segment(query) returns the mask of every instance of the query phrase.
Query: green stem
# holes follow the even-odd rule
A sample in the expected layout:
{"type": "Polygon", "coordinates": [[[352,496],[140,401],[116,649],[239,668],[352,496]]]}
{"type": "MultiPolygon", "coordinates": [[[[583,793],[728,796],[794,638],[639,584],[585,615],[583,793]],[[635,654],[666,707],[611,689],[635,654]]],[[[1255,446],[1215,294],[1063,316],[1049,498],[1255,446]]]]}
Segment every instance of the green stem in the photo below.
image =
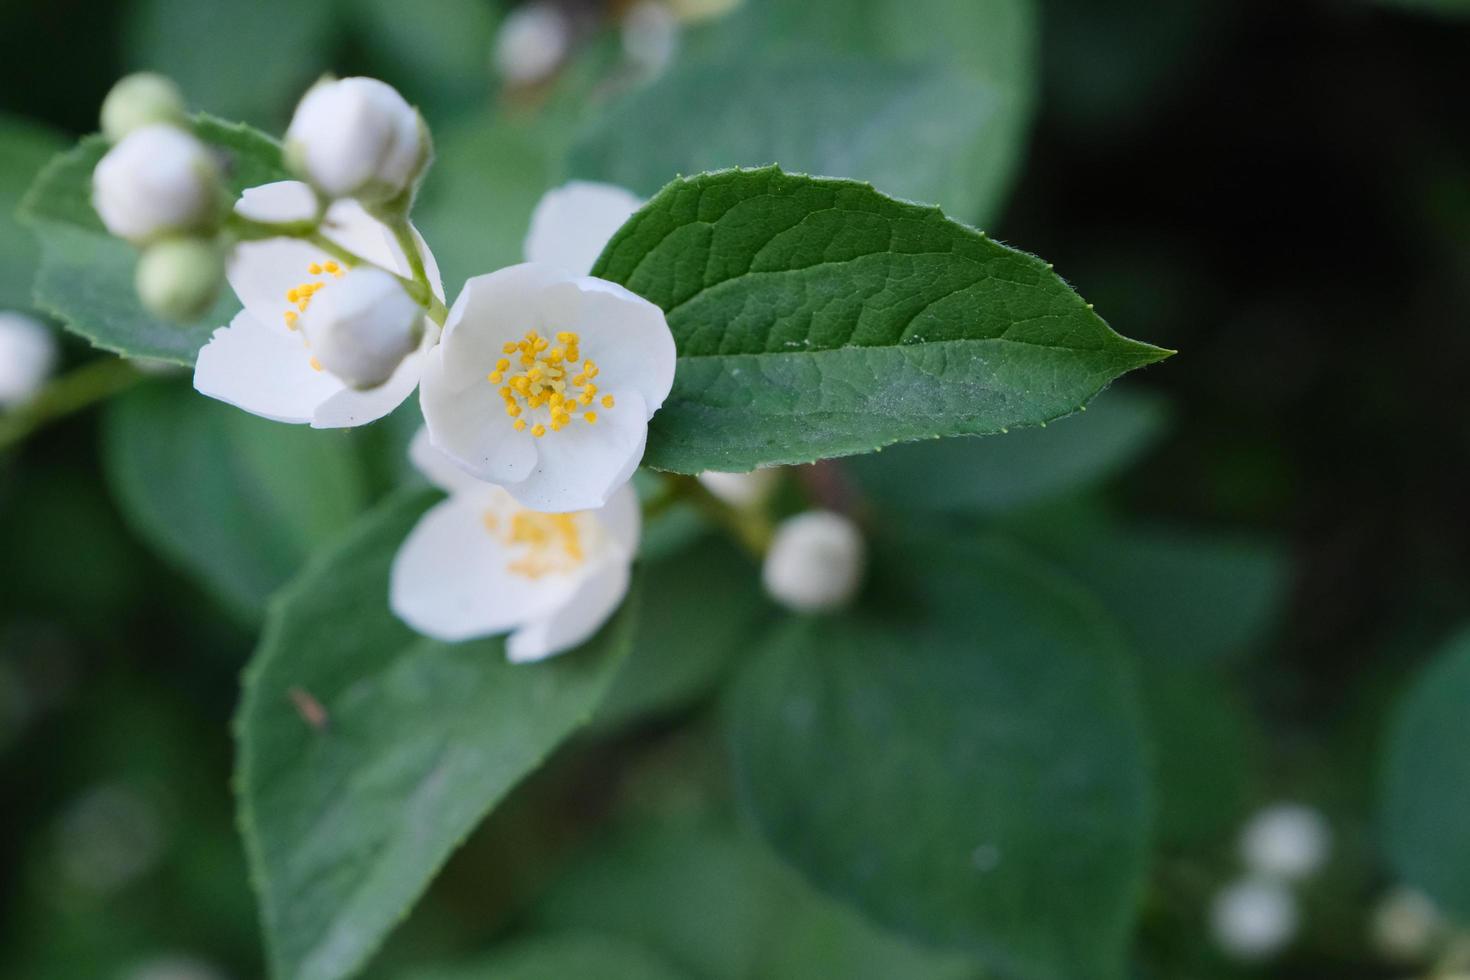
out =
{"type": "Polygon", "coordinates": [[[666,495],[673,499],[667,504],[662,504],[662,498],[656,498],[649,505],[658,504],[665,508],[678,500],[687,501],[715,524],[725,530],[736,543],[758,560],[763,558],[774,533],[774,528],[768,516],[761,509],[743,509],[734,507],[713,495],[696,477],[666,474],[666,495]]]}
{"type": "Polygon", "coordinates": [[[45,424],[75,413],[130,388],[146,376],[122,358],[105,357],[87,363],[53,379],[31,400],[0,416],[0,451],[16,445],[45,424]]]}

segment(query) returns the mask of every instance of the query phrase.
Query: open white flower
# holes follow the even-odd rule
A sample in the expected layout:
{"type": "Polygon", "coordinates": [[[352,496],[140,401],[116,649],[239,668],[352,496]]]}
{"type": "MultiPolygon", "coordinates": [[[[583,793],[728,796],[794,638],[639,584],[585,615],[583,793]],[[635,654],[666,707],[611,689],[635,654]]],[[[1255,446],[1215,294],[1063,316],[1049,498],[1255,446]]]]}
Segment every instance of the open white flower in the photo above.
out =
{"type": "Polygon", "coordinates": [[[285,137],[286,158],[296,173],[331,197],[356,197],[372,203],[393,198],[410,188],[429,159],[429,143],[420,115],[392,86],[373,78],[355,77],[321,82],[308,91],[297,108],[285,137]]]}
{"type": "Polygon", "coordinates": [[[166,124],[150,124],[132,131],[100,160],[93,172],[93,205],[110,233],[140,244],[163,235],[208,227],[217,216],[220,180],[218,164],[205,145],[189,133],[166,124]]]}
{"type": "MultiPolygon", "coordinates": [[[[238,244],[227,265],[227,279],[245,308],[227,326],[217,330],[196,361],[194,385],[201,392],[266,418],[324,428],[362,425],[387,415],[412,392],[419,379],[425,351],[437,338],[437,328],[425,318],[421,325],[423,340],[418,350],[406,356],[383,385],[361,392],[325,369],[313,353],[299,325],[318,294],[342,287],[347,270],[322,250],[300,239],[279,238],[238,244]]],[[[394,273],[409,276],[409,263],[390,231],[352,200],[341,200],[329,207],[322,231],[337,244],[394,273]]],[[[277,222],[305,219],[315,212],[316,202],[309,186],[289,180],[246,190],[235,210],[255,220],[277,222]]],[[[433,290],[442,299],[443,291],[434,257],[415,235],[433,290]]]]}
{"type": "Polygon", "coordinates": [[[603,508],[572,513],[546,514],[522,507],[501,488],[472,479],[433,447],[423,430],[412,443],[410,457],[426,478],[451,495],[426,513],[402,545],[394,561],[390,581],[390,604],[395,614],[424,635],[448,642],[510,632],[506,653],[513,663],[539,660],[575,647],[590,638],[616,610],[628,591],[631,563],[637,548],[642,521],[635,492],[625,484],[603,508]]]}
{"type": "Polygon", "coordinates": [[[0,311],[0,408],[6,408],[29,401],[42,387],[53,371],[58,357],[58,345],[53,332],[40,322],[22,313],[0,311]]]}

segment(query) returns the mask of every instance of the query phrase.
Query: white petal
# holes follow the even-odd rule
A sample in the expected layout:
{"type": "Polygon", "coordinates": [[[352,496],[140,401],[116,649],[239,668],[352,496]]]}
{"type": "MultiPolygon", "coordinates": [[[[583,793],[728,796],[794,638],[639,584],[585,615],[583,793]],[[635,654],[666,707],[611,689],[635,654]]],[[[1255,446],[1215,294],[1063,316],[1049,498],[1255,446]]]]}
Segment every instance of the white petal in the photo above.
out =
{"type": "Polygon", "coordinates": [[[488,485],[470,475],[452,459],[435,447],[426,427],[421,427],[415,435],[409,447],[410,460],[418,471],[432,484],[450,494],[484,490],[488,485]]]}
{"type": "MultiPolygon", "coordinates": [[[[389,228],[372,216],[354,199],[341,199],[332,204],[324,218],[323,231],[330,240],[380,266],[407,278],[411,278],[411,272],[407,257],[389,228]]],[[[439,269],[435,258],[417,229],[411,228],[433,291],[442,301],[445,295],[439,269]]]]}
{"type": "Polygon", "coordinates": [[[549,575],[534,579],[512,574],[507,567],[513,556],[484,528],[487,498],[476,494],[455,495],[431,508],[411,531],[395,557],[390,576],[390,605],[396,615],[424,635],[450,643],[504,632],[533,618],[548,615],[566,605],[578,588],[584,574],[549,575]]]}
{"type": "Polygon", "coordinates": [[[544,194],[534,210],[524,248],[526,261],[556,265],[577,275],[587,275],[610,238],[643,203],[636,195],[616,185],[574,181],[544,194]]]}
{"type": "Polygon", "coordinates": [[[504,484],[524,480],[536,466],[536,451],[529,432],[515,432],[496,388],[487,382],[483,370],[462,384],[452,384],[444,367],[449,346],[442,343],[424,355],[424,369],[420,390],[420,404],[427,428],[435,446],[468,473],[481,480],[504,484]]]}
{"type": "Polygon", "coordinates": [[[535,662],[576,647],[592,637],[617,609],[627,594],[630,581],[630,571],[627,561],[610,559],[582,580],[574,595],[553,613],[533,619],[510,636],[507,642],[507,658],[514,663],[535,662]]]}
{"type": "Polygon", "coordinates": [[[264,326],[243,310],[228,327],[218,328],[197,357],[193,385],[201,393],[229,403],[257,415],[283,422],[302,423],[311,421],[320,404],[346,388],[328,373],[311,368],[310,355],[299,336],[264,326]]]}
{"type": "Polygon", "coordinates": [[[311,220],[316,213],[317,201],[314,193],[305,182],[288,180],[269,183],[244,190],[233,208],[237,213],[252,220],[267,223],[279,223],[311,220]]]}
{"type": "Polygon", "coordinates": [[[628,560],[636,555],[641,533],[641,507],[637,494],[629,483],[624,483],[622,487],[614,493],[605,507],[594,513],[613,543],[628,560]]]}
{"type": "Polygon", "coordinates": [[[370,423],[386,416],[411,395],[420,380],[427,352],[420,350],[406,357],[388,381],[378,387],[366,390],[356,390],[344,386],[318,406],[310,422],[314,428],[345,428],[370,423]]]}
{"type": "Polygon", "coordinates": [[[615,491],[629,481],[643,456],[647,434],[646,416],[639,396],[634,392],[610,411],[600,411],[596,425],[589,425],[578,420],[559,431],[549,431],[533,443],[537,456],[535,468],[522,482],[506,484],[506,489],[522,506],[545,512],[566,512],[598,509],[607,504],[615,491]]]}
{"type": "Polygon", "coordinates": [[[597,381],[600,392],[613,394],[620,403],[630,388],[641,395],[649,419],[659,409],[671,390],[677,357],[675,344],[661,308],[615,283],[583,276],[568,284],[548,287],[548,302],[559,320],[573,324],[557,328],[577,331],[581,338],[581,353],[599,366],[597,381]]]}

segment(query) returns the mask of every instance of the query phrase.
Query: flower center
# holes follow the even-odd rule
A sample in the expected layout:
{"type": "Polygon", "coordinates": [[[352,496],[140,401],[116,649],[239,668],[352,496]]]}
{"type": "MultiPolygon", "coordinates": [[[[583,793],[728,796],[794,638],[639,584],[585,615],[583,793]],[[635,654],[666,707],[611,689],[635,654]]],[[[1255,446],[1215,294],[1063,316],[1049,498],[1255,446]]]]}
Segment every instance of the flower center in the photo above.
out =
{"type": "Polygon", "coordinates": [[[585,560],[582,536],[577,514],[549,514],[519,509],[505,516],[492,510],[484,512],[483,522],[487,531],[505,545],[514,557],[507,564],[507,570],[513,574],[535,580],[551,574],[567,574],[578,568],[585,560]]]}
{"type": "MultiPolygon", "coordinates": [[[[545,435],[548,423],[551,431],[557,431],[572,423],[578,414],[586,424],[596,424],[598,416],[592,405],[599,392],[595,382],[599,369],[593,360],[581,358],[579,334],[572,332],[557,332],[554,345],[535,330],[529,330],[520,342],[506,342],[503,348],[504,357],[500,358],[486,379],[492,384],[499,385],[506,412],[518,432],[530,427],[531,434],[538,438],[545,435]],[[534,413],[530,424],[525,416],[528,411],[534,413]]],[[[608,411],[614,408],[615,400],[612,394],[603,394],[600,405],[608,411]]]]}
{"type": "MultiPolygon", "coordinates": [[[[295,308],[287,309],[283,315],[285,324],[290,331],[299,330],[299,318],[308,308],[314,295],[328,285],[325,279],[309,279],[288,290],[285,295],[285,300],[295,308]]],[[[313,262],[308,265],[307,271],[310,276],[317,277],[328,275],[340,279],[346,272],[337,261],[328,260],[324,263],[313,262]]],[[[311,367],[317,371],[324,370],[317,357],[313,356],[309,359],[311,367]]],[[[303,340],[309,348],[309,343],[303,336],[303,340]]]]}

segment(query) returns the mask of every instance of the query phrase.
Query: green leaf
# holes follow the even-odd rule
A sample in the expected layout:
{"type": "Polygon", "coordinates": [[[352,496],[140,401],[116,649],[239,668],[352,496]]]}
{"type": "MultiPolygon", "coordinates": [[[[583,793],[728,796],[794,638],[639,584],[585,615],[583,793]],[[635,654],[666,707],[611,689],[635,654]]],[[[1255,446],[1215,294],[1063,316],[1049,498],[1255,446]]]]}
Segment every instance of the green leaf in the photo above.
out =
{"type": "Polygon", "coordinates": [[[51,131],[14,117],[0,115],[0,144],[6,148],[4,154],[0,154],[0,309],[29,309],[32,305],[32,283],[35,276],[39,250],[31,233],[18,225],[16,213],[23,195],[43,166],[64,147],[64,140],[51,131]]]}
{"type": "MultiPolygon", "coordinates": [[[[190,365],[215,328],[227,324],[240,307],[228,288],[211,311],[195,323],[181,324],[160,320],[142,308],[133,284],[137,252],[131,245],[108,234],[91,206],[91,174],[109,147],[103,138],[93,135],[54,159],[41,173],[23,202],[21,216],[39,237],[42,248],[41,267],[34,286],[37,306],[62,320],[69,329],[89,339],[97,347],[127,356],[155,358],[190,365]]],[[[196,121],[195,134],[227,156],[227,187],[234,196],[248,187],[289,178],[281,162],[279,144],[250,128],[203,117],[196,121]]]]}
{"type": "Polygon", "coordinates": [[[458,966],[409,971],[400,980],[555,980],[682,980],[690,980],[689,975],[677,971],[647,949],[623,939],[593,934],[566,933],[541,935],[507,944],[488,956],[458,966]]]}
{"type": "Polygon", "coordinates": [[[746,471],[763,464],[794,463],[865,452],[896,442],[939,436],[992,433],[1070,415],[1119,374],[1166,357],[1168,352],[1119,336],[1044,263],[944,217],[939,210],[895,200],[857,182],[786,174],[774,167],[703,174],[672,182],[622,227],[603,253],[593,274],[623,284],[665,309],[680,356],[673,391],[650,425],[646,464],[687,474],[707,469],[746,471]]]}
{"type": "Polygon", "coordinates": [[[964,547],[916,537],[904,553],[880,553],[873,567],[890,580],[844,618],[792,620],[780,630],[734,691],[729,733],[742,797],[755,821],[781,854],[820,886],[907,935],[968,950],[1001,975],[1020,978],[1113,977],[1121,974],[1146,865],[1150,804],[1142,720],[1127,659],[1110,624],[1083,594],[1018,552],[993,542],[964,547]]]}
{"type": "Polygon", "coordinates": [[[960,980],[977,976],[978,968],[960,955],[923,949],[877,928],[850,909],[819,893],[757,844],[718,826],[650,826],[621,834],[562,875],[532,915],[556,928],[594,929],[632,938],[697,976],[711,980],[807,980],[824,976],[849,980],[960,980]]]}
{"type": "Polygon", "coordinates": [[[1044,429],[1028,429],[989,439],[954,439],[906,445],[851,460],[847,465],[862,487],[883,505],[901,509],[956,513],[1002,512],[1084,489],[1118,473],[1156,444],[1166,427],[1166,403],[1157,396],[1137,391],[1108,391],[1081,412],[1044,429]]]}
{"type": "Polygon", "coordinates": [[[342,434],[274,423],[199,396],[185,384],[155,382],[109,404],[104,423],[104,468],[112,493],[133,529],[171,562],[193,576],[235,612],[250,621],[264,615],[267,598],[297,572],[311,554],[346,529],[367,505],[364,477],[351,441],[342,434]]]}
{"type": "Polygon", "coordinates": [[[1384,842],[1391,863],[1404,882],[1424,890],[1457,922],[1470,922],[1470,789],[1470,755],[1464,748],[1470,741],[1470,631],[1454,637],[1420,675],[1404,697],[1386,736],[1382,822],[1384,842]]]}
{"type": "Polygon", "coordinates": [[[1022,149],[1034,87],[1035,14],[1030,0],[1003,0],[958,4],[945,0],[748,0],[741,12],[692,33],[671,69],[651,84],[596,115],[574,149],[570,163],[574,176],[610,181],[649,195],[675,176],[723,167],[779,164],[789,170],[865,179],[905,199],[945,202],[952,212],[977,221],[995,217],[1022,149]]]}
{"type": "Polygon", "coordinates": [[[283,980],[334,980],[356,973],[423,891],[439,866],[488,811],[594,713],[631,642],[631,604],[584,647],[536,665],[509,665],[500,638],[451,646],[419,637],[393,617],[386,604],[390,560],[433,496],[421,491],[397,498],[363,521],[347,539],[315,561],[273,603],[263,638],[248,672],[238,723],[240,820],[262,910],[272,975],[283,980]],[[306,697],[320,705],[325,717],[315,726],[298,709],[306,697]]]}

